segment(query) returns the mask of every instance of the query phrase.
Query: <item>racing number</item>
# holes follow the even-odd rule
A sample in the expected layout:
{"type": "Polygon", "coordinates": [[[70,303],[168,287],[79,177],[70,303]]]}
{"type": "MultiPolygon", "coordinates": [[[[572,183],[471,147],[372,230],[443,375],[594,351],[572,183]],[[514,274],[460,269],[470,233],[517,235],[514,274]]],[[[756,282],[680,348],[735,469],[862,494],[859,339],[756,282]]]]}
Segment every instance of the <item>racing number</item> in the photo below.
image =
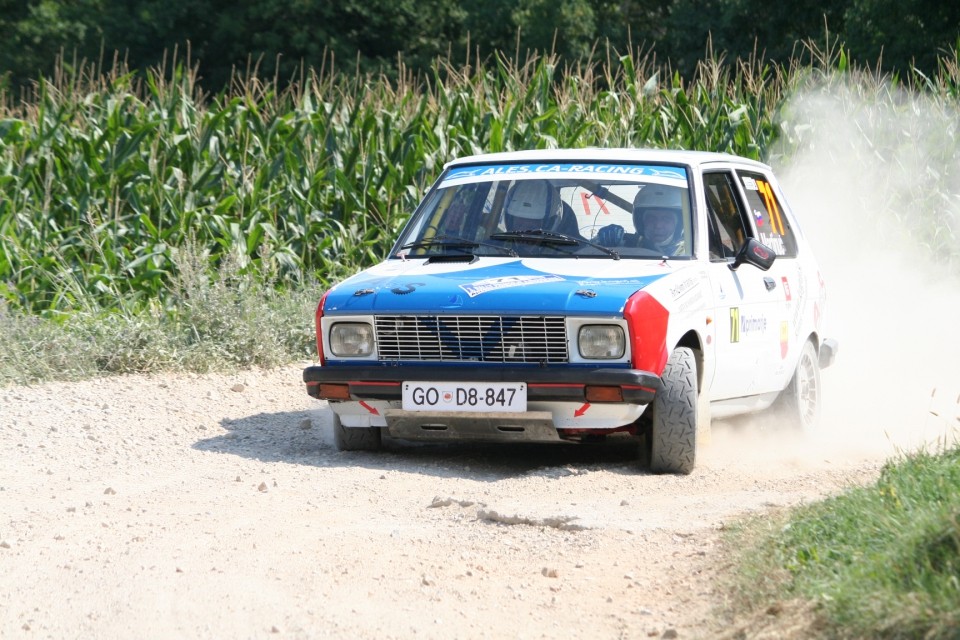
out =
{"type": "Polygon", "coordinates": [[[591,213],[589,201],[592,199],[598,203],[599,207],[597,214],[602,213],[610,214],[610,212],[606,205],[606,203],[599,195],[582,192],[580,194],[585,215],[589,216],[591,213]]]}
{"type": "Polygon", "coordinates": [[[766,180],[757,179],[756,182],[759,192],[764,199],[764,203],[768,211],[773,232],[785,237],[786,233],[777,202],[770,185],[766,180]]]}

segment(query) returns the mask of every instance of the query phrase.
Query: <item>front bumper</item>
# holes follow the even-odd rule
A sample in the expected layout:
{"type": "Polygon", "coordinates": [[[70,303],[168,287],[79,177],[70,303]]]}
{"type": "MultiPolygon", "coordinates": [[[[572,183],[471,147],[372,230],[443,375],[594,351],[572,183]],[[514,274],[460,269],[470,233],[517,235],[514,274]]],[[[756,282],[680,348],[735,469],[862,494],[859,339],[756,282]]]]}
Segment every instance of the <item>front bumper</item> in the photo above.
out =
{"type": "Polygon", "coordinates": [[[401,401],[401,385],[403,381],[452,380],[467,382],[527,382],[529,401],[587,402],[587,387],[619,387],[623,403],[645,405],[651,403],[662,382],[658,375],[645,371],[624,369],[485,367],[443,367],[416,365],[410,366],[339,366],[311,366],[304,370],[303,377],[309,396],[320,399],[344,399],[324,393],[321,385],[348,385],[351,400],[401,401]]]}
{"type": "Polygon", "coordinates": [[[819,365],[820,369],[825,369],[834,363],[839,346],[837,340],[828,338],[823,340],[820,346],[819,357],[819,365]]]}

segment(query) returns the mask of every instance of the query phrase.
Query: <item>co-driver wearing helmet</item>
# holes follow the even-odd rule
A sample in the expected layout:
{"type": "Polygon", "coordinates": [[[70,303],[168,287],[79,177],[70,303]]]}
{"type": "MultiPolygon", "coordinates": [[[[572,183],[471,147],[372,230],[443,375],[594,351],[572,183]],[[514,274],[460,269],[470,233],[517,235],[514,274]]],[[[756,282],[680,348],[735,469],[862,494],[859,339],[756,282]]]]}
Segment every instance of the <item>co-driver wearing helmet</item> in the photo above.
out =
{"type": "Polygon", "coordinates": [[[609,225],[601,229],[596,238],[597,243],[610,247],[620,246],[645,248],[667,256],[672,256],[683,252],[685,248],[682,220],[682,190],[676,188],[659,185],[648,185],[638,192],[633,205],[633,217],[636,230],[636,234],[626,234],[620,225],[609,225]]]}

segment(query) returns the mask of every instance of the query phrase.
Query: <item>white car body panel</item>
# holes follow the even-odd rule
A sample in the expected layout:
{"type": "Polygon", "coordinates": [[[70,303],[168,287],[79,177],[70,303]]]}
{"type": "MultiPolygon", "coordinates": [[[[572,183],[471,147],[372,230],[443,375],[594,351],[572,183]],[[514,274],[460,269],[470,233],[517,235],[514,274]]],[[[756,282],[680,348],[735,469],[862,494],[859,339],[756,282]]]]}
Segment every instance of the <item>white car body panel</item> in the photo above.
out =
{"type": "MultiPolygon", "coordinates": [[[[668,357],[681,346],[696,354],[697,394],[717,417],[765,409],[791,384],[804,343],[812,342],[827,366],[837,347],[822,336],[826,296],[822,273],[768,165],[724,154],[680,151],[581,149],[532,151],[468,157],[449,163],[412,217],[388,259],[332,288],[320,303],[317,321],[322,364],[303,373],[311,396],[329,398],[344,428],[387,428],[416,438],[418,409],[401,410],[396,387],[405,380],[461,381],[482,387],[498,380],[527,383],[530,438],[576,438],[592,432],[642,431],[646,412],[656,396],[668,357]],[[363,352],[337,353],[329,338],[331,328],[340,321],[369,325],[363,352]],[[660,210],[672,244],[656,245],[656,220],[646,217],[649,208],[660,210]],[[578,341],[613,338],[612,331],[624,336],[624,350],[578,341]]],[[[522,439],[524,418],[471,411],[423,412],[424,438],[460,423],[470,437],[522,439]]]]}

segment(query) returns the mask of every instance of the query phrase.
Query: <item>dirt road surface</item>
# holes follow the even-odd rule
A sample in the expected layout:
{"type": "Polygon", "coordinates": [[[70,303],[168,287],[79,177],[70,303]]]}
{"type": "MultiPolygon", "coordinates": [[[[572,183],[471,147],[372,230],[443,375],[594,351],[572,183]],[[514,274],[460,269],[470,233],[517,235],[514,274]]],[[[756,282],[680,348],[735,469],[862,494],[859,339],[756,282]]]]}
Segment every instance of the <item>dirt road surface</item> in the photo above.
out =
{"type": "Polygon", "coordinates": [[[720,424],[692,476],[654,476],[636,466],[634,445],[564,446],[391,445],[381,454],[335,452],[325,405],[305,395],[298,365],[271,371],[224,375],[135,376],[0,389],[0,638],[580,638],[713,637],[723,628],[714,611],[725,600],[715,578],[728,568],[721,544],[725,522],[812,500],[873,479],[889,451],[841,451],[772,434],[762,428],[720,424]]]}

